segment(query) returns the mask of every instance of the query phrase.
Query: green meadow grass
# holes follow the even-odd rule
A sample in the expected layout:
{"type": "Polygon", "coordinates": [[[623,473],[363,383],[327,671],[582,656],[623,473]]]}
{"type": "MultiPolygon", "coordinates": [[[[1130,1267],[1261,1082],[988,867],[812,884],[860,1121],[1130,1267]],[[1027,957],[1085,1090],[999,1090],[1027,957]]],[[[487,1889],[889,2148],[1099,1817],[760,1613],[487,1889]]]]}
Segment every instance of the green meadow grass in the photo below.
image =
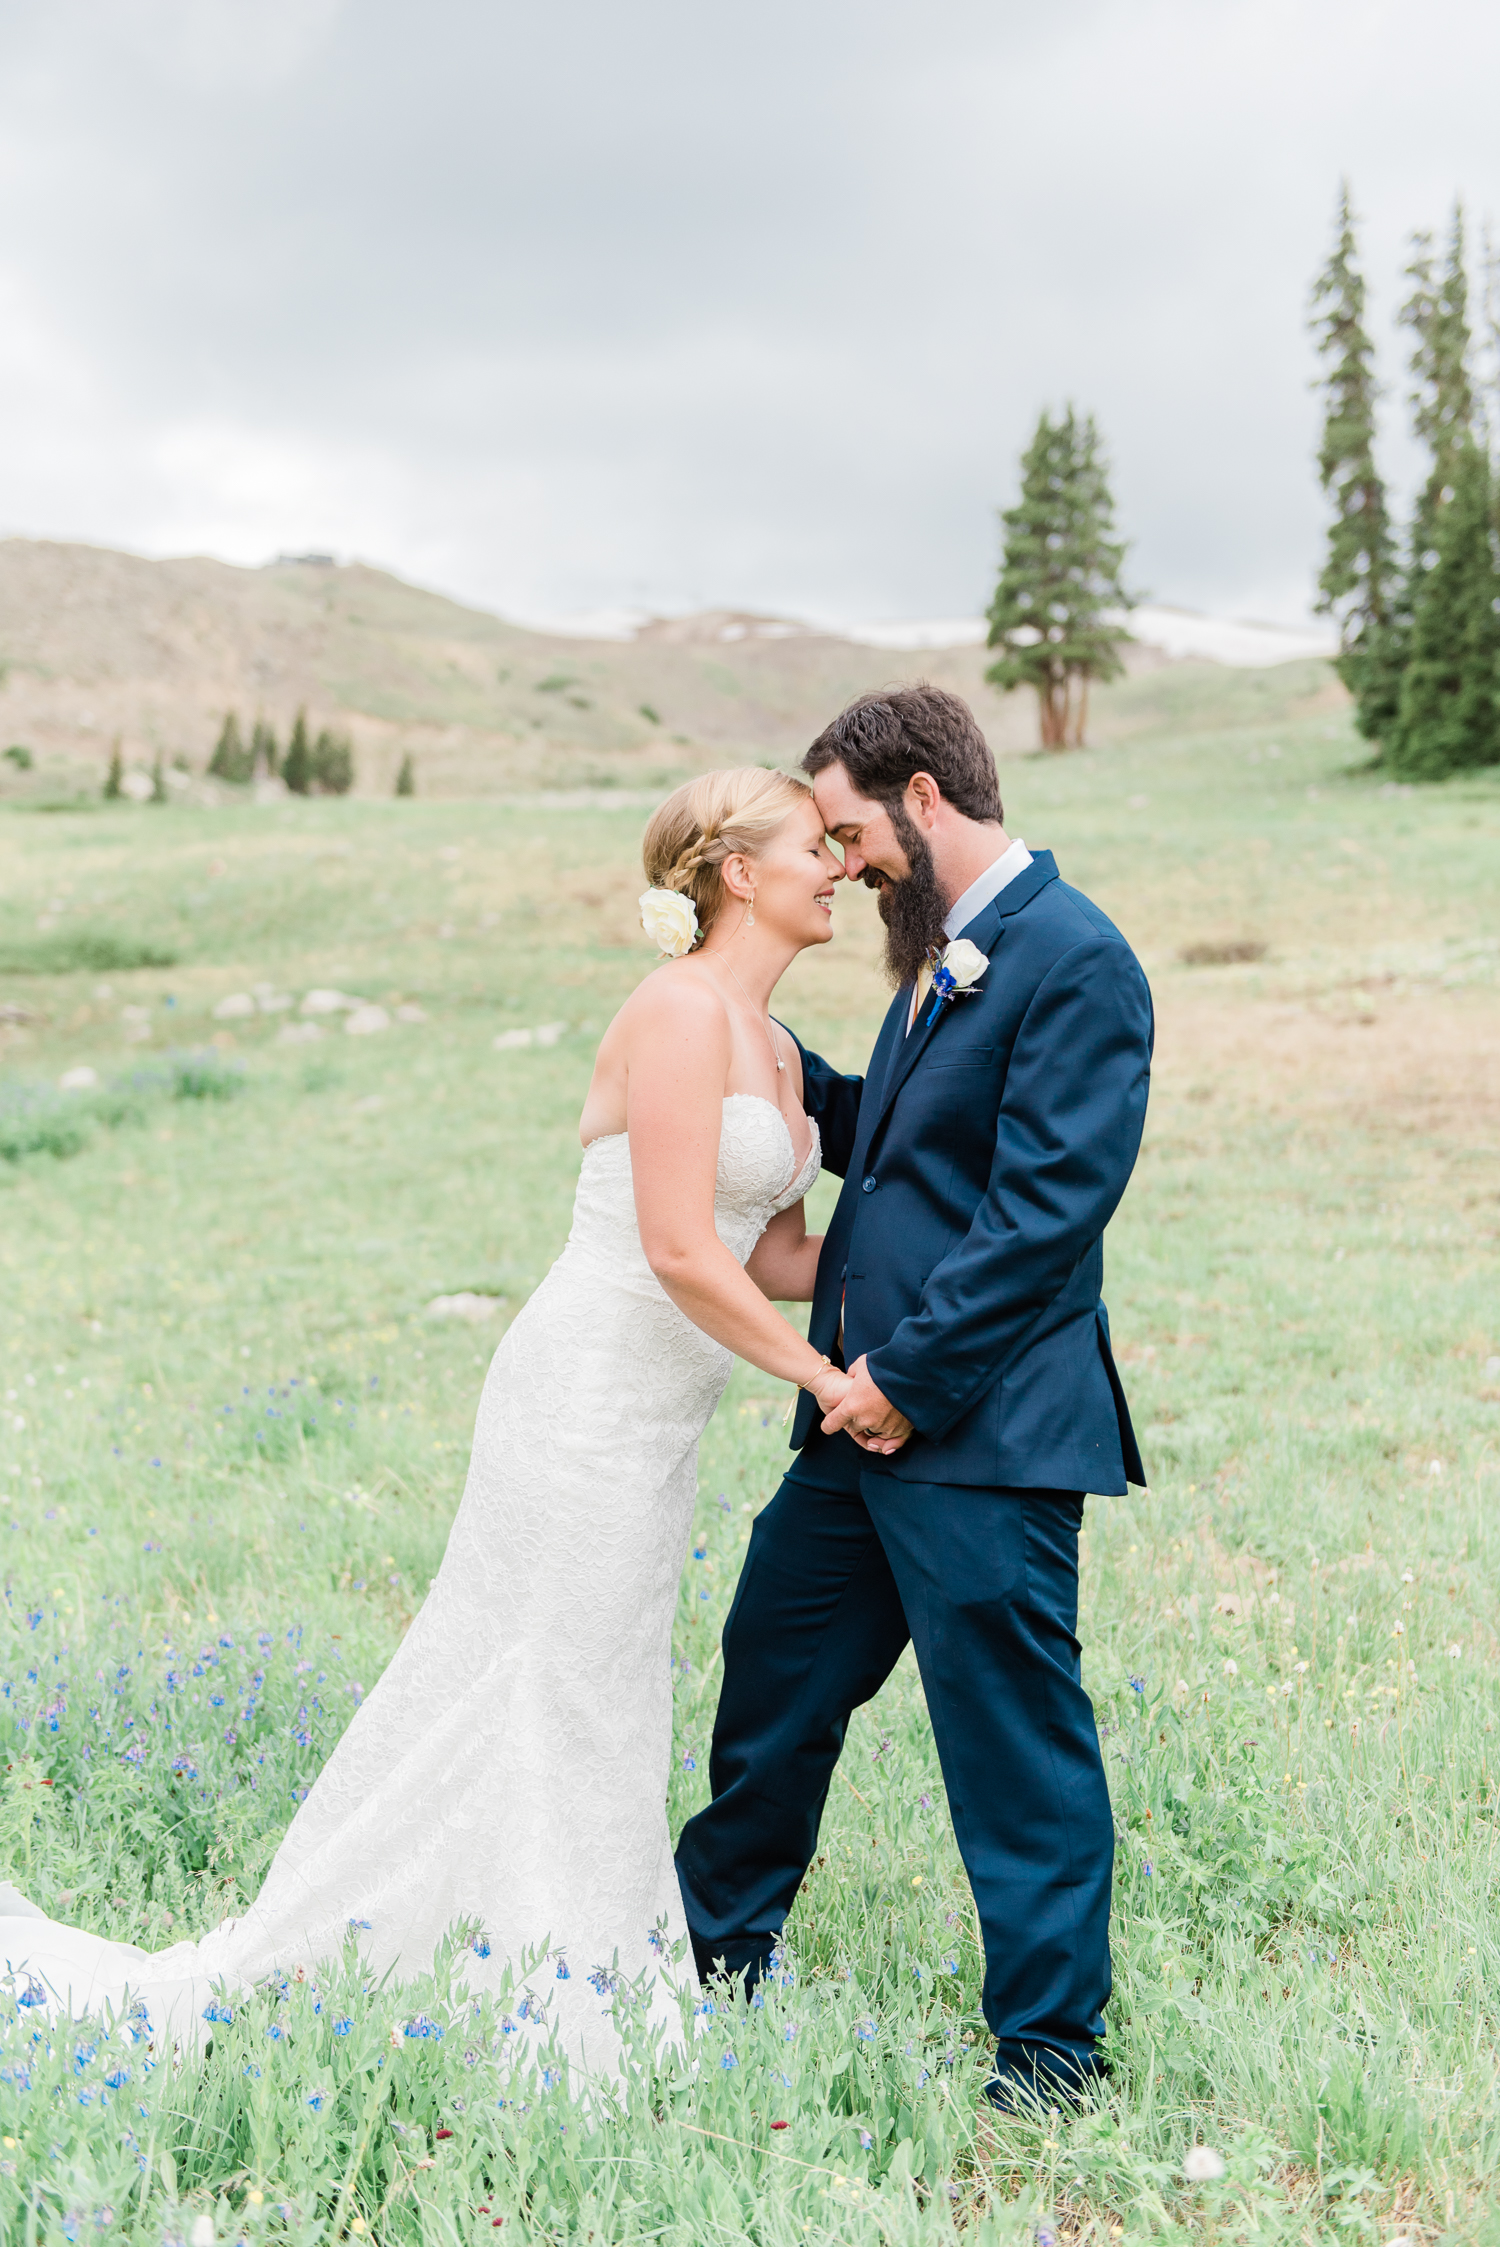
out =
{"type": "MultiPolygon", "coordinates": [[[[508,2068],[501,2008],[469,2005],[450,1978],[369,1991],[352,1961],[237,2003],[205,2058],[155,2056],[106,2026],[36,2035],[26,2008],[0,2007],[0,2237],[267,2240],[849,2241],[1500,2240],[1496,1505],[1500,1495],[1500,1200],[1494,1084],[1500,794],[1491,779],[1396,795],[1351,766],[1347,724],[1266,683],[1265,707],[1162,679],[1157,729],[1110,750],[1004,764],[1009,821],[1111,910],[1148,962],[1162,1023],[1147,1147],[1108,1246],[1108,1297],[1153,1487],[1088,1507],[1081,1625],[1118,1822],[1110,2092],[1091,2113],[997,2122],[977,2097],[988,2066],[974,1916],[910,1659],[854,1725],[777,1982],[754,2007],[719,1992],[685,2066],[649,2058],[614,2102],[508,2068]],[[1193,945],[1265,947],[1240,965],[1184,967],[1193,945]],[[1219,2178],[1183,2174],[1195,2144],[1222,2156],[1219,2178]]],[[[425,1592],[461,1489],[482,1364],[564,1240],[577,1164],[576,1120],[598,1031],[650,963],[633,919],[640,810],[318,801],[205,812],[150,807],[0,818],[0,1507],[7,1593],[0,1614],[0,1868],[55,1914],[154,1945],[211,1925],[253,1892],[290,1815],[425,1592]],[[379,1034],[283,1041],[295,1008],[216,1017],[219,1001],[260,987],[267,1000],[331,986],[388,1009],[379,1034]],[[427,1302],[466,1289],[500,1299],[483,1324],[428,1318],[427,1302]],[[496,1051],[497,1033],[562,1021],[554,1046],[496,1051]]],[[[722,1622],[752,1518],[782,1471],[781,1392],[741,1367],[703,1444],[700,1516],[678,1608],[672,1823],[703,1799],[722,1622]]],[[[869,899],[839,897],[837,946],[792,971],[782,1009],[811,1045],[859,1066],[883,1007],[869,899]]]]}

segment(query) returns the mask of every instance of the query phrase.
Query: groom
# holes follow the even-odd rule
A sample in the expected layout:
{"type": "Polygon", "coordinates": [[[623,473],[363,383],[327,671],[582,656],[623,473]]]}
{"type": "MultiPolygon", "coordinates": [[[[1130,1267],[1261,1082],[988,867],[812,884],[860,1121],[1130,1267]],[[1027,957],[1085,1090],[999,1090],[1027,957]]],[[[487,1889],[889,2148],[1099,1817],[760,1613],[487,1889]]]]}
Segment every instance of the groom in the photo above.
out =
{"type": "Polygon", "coordinates": [[[1085,1491],[1115,1495],[1145,1480],[1100,1301],[1103,1232],[1130,1178],[1144,1124],[1153,1028],[1150,993],[1136,957],[1105,915],[1003,827],[995,764],[971,711],[956,696],[925,685],[860,699],[828,726],[803,759],[828,831],[842,845],[847,873],[877,889],[895,995],[863,1081],[804,1054],[805,1102],[844,1186],[820,1256],[809,1336],[854,1377],[847,1399],[819,1426],[812,1396],[801,1396],[792,1441],[799,1455],[755,1525],[723,1641],[725,1672],[710,1761],[712,1800],[681,1832],[677,1865],[699,1971],[760,1972],[805,1874],[851,1710],[874,1696],[911,1638],[985,1946],[984,2014],[998,2044],[991,2098],[1079,2093],[1094,2075],[1108,1991],[1112,1817],[1092,1708],[1080,1680],[1076,1551],[1085,1491]],[[961,935],[958,979],[932,972],[932,956],[961,935]]]}

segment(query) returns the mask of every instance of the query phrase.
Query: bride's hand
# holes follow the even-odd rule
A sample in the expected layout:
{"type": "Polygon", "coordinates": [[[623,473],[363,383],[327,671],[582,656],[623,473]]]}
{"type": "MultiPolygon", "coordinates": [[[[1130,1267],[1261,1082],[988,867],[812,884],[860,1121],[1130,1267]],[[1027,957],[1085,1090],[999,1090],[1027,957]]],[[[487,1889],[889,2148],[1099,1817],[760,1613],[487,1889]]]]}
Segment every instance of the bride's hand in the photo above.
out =
{"type": "Polygon", "coordinates": [[[841,1403],[853,1385],[850,1376],[842,1369],[829,1365],[822,1370],[816,1379],[806,1385],[815,1398],[824,1418],[841,1403]]]}

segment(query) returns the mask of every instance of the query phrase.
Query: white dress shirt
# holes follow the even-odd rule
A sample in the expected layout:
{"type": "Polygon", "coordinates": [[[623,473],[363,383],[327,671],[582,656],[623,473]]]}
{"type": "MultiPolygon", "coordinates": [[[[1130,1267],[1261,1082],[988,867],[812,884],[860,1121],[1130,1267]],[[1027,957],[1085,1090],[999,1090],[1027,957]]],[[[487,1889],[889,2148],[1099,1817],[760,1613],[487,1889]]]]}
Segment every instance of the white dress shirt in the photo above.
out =
{"type": "MultiPolygon", "coordinates": [[[[1023,840],[1017,838],[958,898],[945,918],[944,933],[951,942],[1020,874],[1033,862],[1033,857],[1023,840]]],[[[924,966],[914,986],[908,1020],[908,1034],[915,1021],[917,1011],[931,986],[931,970],[924,966]]]]}
{"type": "Polygon", "coordinates": [[[958,937],[966,926],[1014,879],[1033,862],[1033,854],[1019,837],[961,894],[945,918],[944,931],[950,941],[958,937]]]}

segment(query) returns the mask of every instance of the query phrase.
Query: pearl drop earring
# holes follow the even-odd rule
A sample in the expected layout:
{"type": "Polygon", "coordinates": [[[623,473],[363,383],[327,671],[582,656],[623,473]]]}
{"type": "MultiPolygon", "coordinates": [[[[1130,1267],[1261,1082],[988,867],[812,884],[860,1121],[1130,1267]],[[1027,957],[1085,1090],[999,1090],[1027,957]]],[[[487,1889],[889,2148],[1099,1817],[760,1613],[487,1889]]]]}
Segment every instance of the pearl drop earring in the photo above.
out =
{"type": "Polygon", "coordinates": [[[746,925],[751,927],[755,925],[754,905],[755,901],[753,890],[749,896],[746,914],[746,925]]]}

